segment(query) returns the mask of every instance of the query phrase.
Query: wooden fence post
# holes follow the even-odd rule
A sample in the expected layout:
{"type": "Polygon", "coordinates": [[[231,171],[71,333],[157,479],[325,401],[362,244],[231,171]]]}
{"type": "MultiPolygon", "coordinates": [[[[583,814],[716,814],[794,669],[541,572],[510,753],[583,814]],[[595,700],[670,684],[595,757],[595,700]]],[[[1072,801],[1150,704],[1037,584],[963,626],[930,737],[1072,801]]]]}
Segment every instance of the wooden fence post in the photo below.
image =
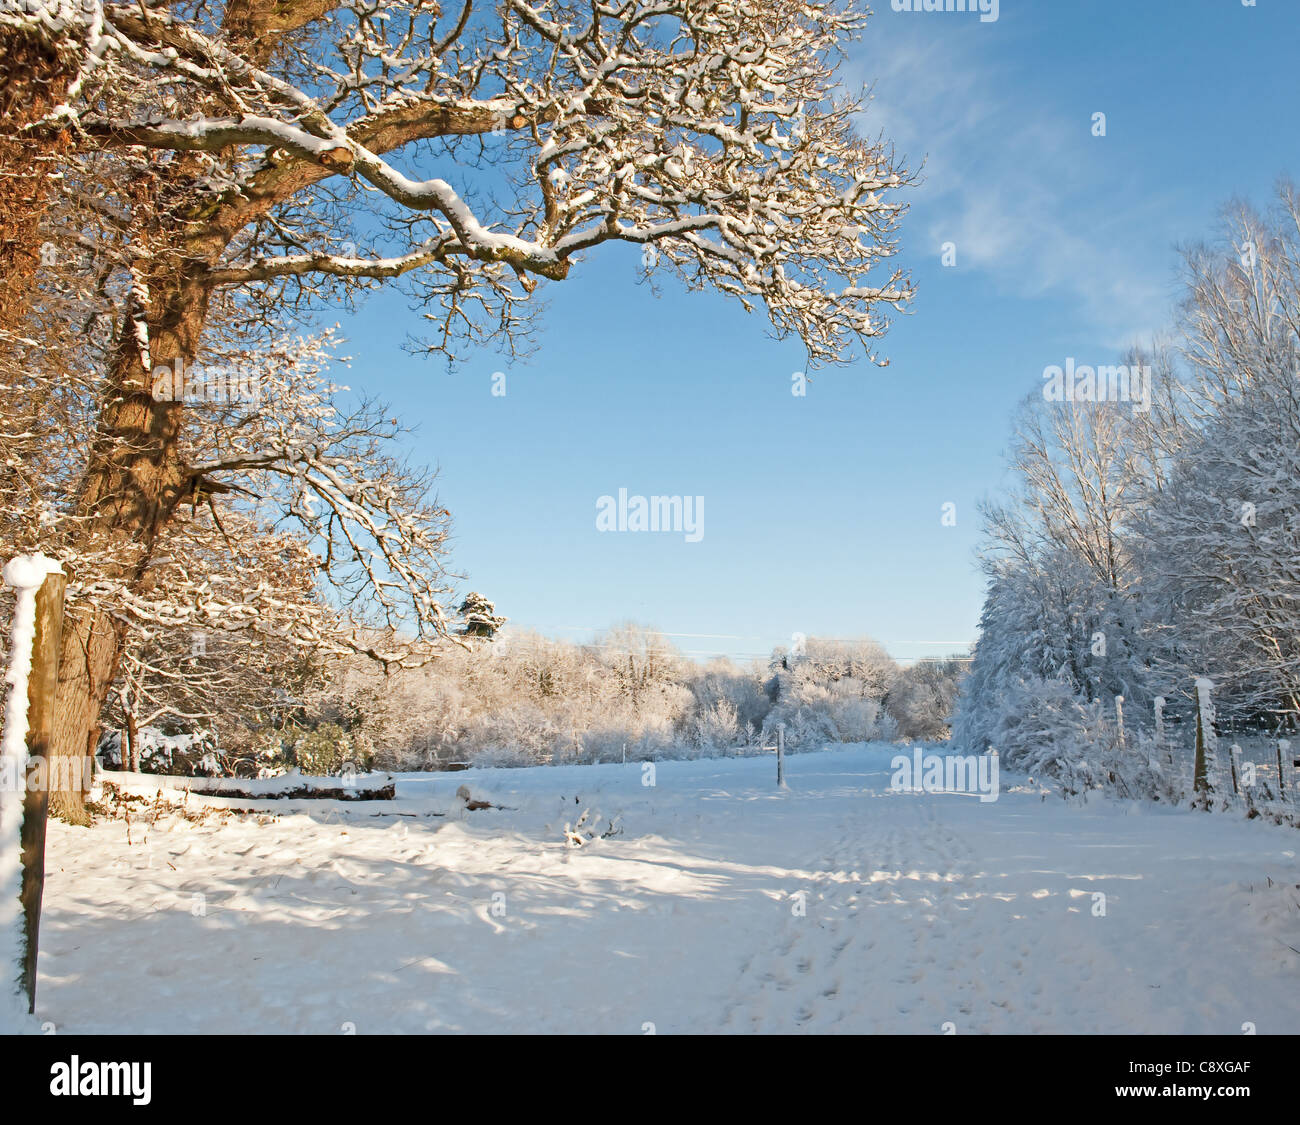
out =
{"type": "Polygon", "coordinates": [[[1208,809],[1213,785],[1210,775],[1214,734],[1211,695],[1212,685],[1208,678],[1200,677],[1196,682],[1197,709],[1196,716],[1196,749],[1194,769],[1194,792],[1204,795],[1200,798],[1202,808],[1208,809]]]}
{"type": "Polygon", "coordinates": [[[28,998],[29,1012],[34,1014],[40,917],[44,883],[46,826],[52,764],[50,751],[67,576],[59,572],[47,575],[36,596],[36,622],[31,671],[28,684],[28,759],[21,841],[22,874],[21,899],[24,912],[24,938],[22,984],[28,998]]]}
{"type": "Polygon", "coordinates": [[[784,724],[780,724],[777,729],[777,783],[779,788],[785,788],[784,773],[784,724]]]}

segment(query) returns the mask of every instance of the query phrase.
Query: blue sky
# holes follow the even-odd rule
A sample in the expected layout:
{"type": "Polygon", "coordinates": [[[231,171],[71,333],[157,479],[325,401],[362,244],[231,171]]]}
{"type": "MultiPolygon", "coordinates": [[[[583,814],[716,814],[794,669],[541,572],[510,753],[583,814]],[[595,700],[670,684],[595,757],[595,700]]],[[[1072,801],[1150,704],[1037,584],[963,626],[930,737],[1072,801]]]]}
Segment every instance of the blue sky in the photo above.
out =
{"type": "Polygon", "coordinates": [[[862,42],[853,46],[844,79],[875,88],[863,131],[886,134],[924,173],[901,231],[902,259],[919,287],[916,302],[883,342],[888,368],[859,365],[816,372],[805,398],[791,396],[791,374],[806,367],[800,345],[768,339],[765,320],[711,294],[685,294],[667,283],[657,298],[639,279],[639,252],[619,246],[596,252],[546,294],[549,310],[534,358],[517,364],[485,351],[449,373],[441,363],[408,355],[401,343],[422,328],[400,293],[377,292],[341,323],[354,362],[343,382],[387,398],[414,434],[413,456],[439,468],[439,496],[456,520],[450,565],[516,624],[574,640],[627,618],[660,628],[692,655],[762,656],[795,634],[876,637],[901,659],[958,650],[974,640],[984,585],[974,557],[980,534],[976,502],[1000,489],[1010,414],[1050,364],[1112,362],[1123,347],[1167,326],[1177,291],[1176,246],[1211,236],[1220,206],[1235,196],[1266,204],[1279,175],[1300,176],[1294,108],[1300,101],[1297,0],[1165,0],[1161,2],[1004,0],[994,24],[963,13],[897,13],[880,0],[862,42]],[[600,534],[595,522],[597,498],[625,487],[630,494],[704,496],[704,538],[689,544],[681,534],[600,534]],[[940,266],[940,246],[955,242],[957,266],[940,266]],[[1105,138],[1092,136],[1093,113],[1107,114],[1105,138]],[[496,371],[506,373],[505,397],[490,394],[496,371]],[[956,504],[956,526],[942,526],[943,504],[956,504]]]}

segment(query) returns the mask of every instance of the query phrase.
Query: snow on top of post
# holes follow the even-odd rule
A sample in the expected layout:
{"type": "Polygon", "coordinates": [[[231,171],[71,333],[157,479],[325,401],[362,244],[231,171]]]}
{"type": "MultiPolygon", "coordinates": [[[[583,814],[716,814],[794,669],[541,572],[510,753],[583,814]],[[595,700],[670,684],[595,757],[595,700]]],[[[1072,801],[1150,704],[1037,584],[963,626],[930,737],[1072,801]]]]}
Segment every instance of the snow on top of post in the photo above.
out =
{"type": "Polygon", "coordinates": [[[14,557],[3,567],[3,579],[5,584],[20,590],[36,590],[42,585],[46,576],[52,573],[62,573],[62,566],[58,561],[40,553],[32,555],[22,555],[14,557]]]}
{"type": "Polygon", "coordinates": [[[7,1028],[15,1015],[21,1021],[26,1006],[16,988],[23,947],[23,918],[20,900],[22,874],[21,861],[21,831],[28,751],[26,741],[29,728],[28,689],[36,627],[36,594],[48,574],[63,572],[58,562],[42,554],[16,556],[3,567],[3,582],[17,590],[11,629],[10,662],[5,678],[10,687],[4,710],[3,729],[0,733],[0,975],[15,970],[8,986],[0,982],[0,1028],[7,1028]]]}

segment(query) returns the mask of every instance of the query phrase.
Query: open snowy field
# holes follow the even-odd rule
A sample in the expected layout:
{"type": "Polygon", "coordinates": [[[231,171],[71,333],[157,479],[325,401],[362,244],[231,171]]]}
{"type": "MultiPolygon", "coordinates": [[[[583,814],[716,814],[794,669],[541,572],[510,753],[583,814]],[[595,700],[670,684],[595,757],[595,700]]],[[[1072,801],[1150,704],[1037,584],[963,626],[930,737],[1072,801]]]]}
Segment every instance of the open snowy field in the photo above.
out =
{"type": "MultiPolygon", "coordinates": [[[[1300,870],[1296,832],[1233,818],[1104,801],[1078,809],[1005,772],[1000,799],[890,792],[890,759],[898,747],[861,746],[788,758],[788,791],[777,791],[771,758],[657,763],[652,780],[641,764],[496,770],[401,777],[392,803],[297,802],[268,816],[212,816],[199,825],[168,812],[113,821],[84,830],[51,823],[37,1018],[64,1032],[909,1032],[1219,1032],[1300,1033],[1300,870]],[[573,847],[563,837],[587,809],[599,832],[614,822],[622,832],[573,847]],[[468,812],[455,794],[460,785],[504,808],[468,812]]],[[[276,808],[190,796],[189,807],[276,808]]],[[[155,793],[153,779],[132,779],[137,791],[155,793]]]]}

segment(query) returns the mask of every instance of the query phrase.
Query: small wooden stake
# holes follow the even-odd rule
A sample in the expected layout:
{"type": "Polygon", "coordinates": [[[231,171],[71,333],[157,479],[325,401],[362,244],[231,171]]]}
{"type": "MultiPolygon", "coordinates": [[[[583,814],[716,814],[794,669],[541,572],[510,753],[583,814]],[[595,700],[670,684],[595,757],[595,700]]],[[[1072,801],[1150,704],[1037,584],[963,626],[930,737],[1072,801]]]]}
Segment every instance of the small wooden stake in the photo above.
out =
{"type": "Polygon", "coordinates": [[[1206,740],[1202,712],[1198,706],[1196,717],[1196,735],[1194,769],[1194,791],[1198,793],[1208,793],[1210,789],[1206,759],[1206,740]]]}

